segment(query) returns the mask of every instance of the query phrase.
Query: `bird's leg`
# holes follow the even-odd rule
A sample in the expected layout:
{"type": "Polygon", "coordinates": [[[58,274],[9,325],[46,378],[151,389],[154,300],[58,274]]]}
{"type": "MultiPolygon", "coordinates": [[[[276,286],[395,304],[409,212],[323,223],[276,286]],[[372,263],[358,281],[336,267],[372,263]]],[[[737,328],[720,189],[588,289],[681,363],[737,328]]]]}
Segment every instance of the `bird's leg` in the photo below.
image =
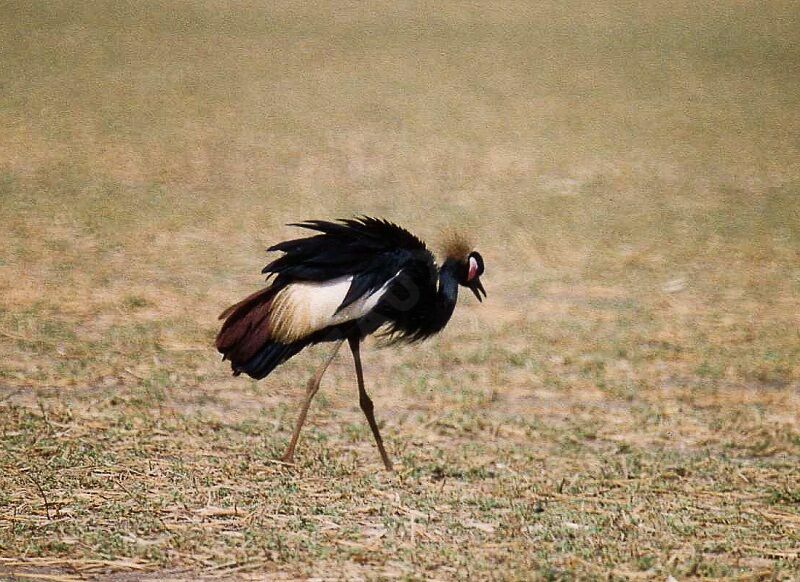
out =
{"type": "Polygon", "coordinates": [[[393,471],[393,466],[385,450],[383,443],[374,415],[374,409],[373,404],[364,387],[363,373],[360,356],[360,338],[357,336],[349,336],[349,343],[353,356],[356,370],[359,392],[359,400],[360,406],[367,419],[373,434],[385,467],[389,471],[393,471]]]}
{"type": "Polygon", "coordinates": [[[323,376],[326,370],[334,358],[344,340],[339,340],[335,342],[333,350],[313,376],[308,383],[304,402],[290,441],[286,451],[282,458],[283,462],[291,463],[293,460],[294,451],[311,402],[318,390],[323,376]]]}

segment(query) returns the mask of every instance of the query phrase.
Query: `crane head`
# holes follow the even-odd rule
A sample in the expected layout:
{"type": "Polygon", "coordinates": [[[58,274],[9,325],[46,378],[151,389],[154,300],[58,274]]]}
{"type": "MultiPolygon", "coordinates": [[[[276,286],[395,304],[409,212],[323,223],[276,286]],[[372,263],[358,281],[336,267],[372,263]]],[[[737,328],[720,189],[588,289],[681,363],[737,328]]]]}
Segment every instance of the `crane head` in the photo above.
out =
{"type": "Polygon", "coordinates": [[[475,295],[478,300],[482,301],[481,292],[485,298],[487,294],[481,282],[480,277],[484,272],[484,262],[482,256],[476,251],[472,251],[466,258],[461,268],[462,274],[459,281],[460,284],[469,288],[475,295]]]}
{"type": "Polygon", "coordinates": [[[474,250],[471,242],[459,231],[452,230],[447,232],[443,247],[443,254],[446,260],[456,264],[456,276],[459,284],[468,288],[474,293],[480,302],[487,294],[480,280],[480,276],[484,273],[484,261],[480,253],[474,250]]]}

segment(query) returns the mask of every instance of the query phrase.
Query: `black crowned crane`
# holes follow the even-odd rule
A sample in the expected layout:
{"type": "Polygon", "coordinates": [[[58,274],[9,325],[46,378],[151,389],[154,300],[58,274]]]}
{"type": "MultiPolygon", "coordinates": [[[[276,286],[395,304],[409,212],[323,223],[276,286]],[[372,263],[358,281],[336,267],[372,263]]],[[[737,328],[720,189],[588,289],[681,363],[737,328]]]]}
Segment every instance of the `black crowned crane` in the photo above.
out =
{"type": "Polygon", "coordinates": [[[316,231],[316,235],[280,242],[267,250],[285,253],[264,267],[269,285],[225,310],[219,318],[225,320],[216,340],[216,347],[230,363],[235,376],[243,373],[260,380],[307,346],[323,342],[333,342],[333,349],[308,384],[305,398],[283,461],[292,462],[296,444],[310,404],[319,387],[323,375],[343,342],[347,340],[353,355],[358,384],[360,406],[368,421],[386,469],[392,471],[392,464],[385,450],[373,412],[373,404],[365,390],[360,355],[360,343],[366,336],[378,332],[388,337],[389,341],[413,343],[435,335],[447,325],[456,305],[459,285],[470,288],[480,302],[486,293],[479,279],[485,269],[482,256],[456,237],[447,245],[442,266],[437,268],[433,255],[422,241],[406,230],[386,220],[368,217],[336,221],[311,221],[290,225],[316,231]]]}

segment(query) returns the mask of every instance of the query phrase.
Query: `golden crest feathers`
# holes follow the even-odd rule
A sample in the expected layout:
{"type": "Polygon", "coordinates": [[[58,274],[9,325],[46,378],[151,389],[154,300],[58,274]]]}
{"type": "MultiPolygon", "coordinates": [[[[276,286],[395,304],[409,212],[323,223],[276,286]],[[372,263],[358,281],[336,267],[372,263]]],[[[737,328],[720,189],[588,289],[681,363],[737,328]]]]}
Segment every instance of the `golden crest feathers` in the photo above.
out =
{"type": "Polygon", "coordinates": [[[443,238],[442,251],[445,258],[449,258],[464,262],[466,261],[469,254],[473,249],[471,242],[463,233],[453,230],[449,230],[443,238]]]}

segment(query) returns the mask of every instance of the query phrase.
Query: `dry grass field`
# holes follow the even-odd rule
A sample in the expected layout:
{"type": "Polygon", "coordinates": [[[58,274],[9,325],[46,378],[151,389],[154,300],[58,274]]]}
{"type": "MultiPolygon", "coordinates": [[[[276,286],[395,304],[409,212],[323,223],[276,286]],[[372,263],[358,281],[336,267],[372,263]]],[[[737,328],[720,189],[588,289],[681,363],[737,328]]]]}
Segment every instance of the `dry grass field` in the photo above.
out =
{"type": "Polygon", "coordinates": [[[264,578],[429,579],[798,579],[800,571],[800,16],[796,1],[398,2],[25,2],[0,2],[0,580],[264,578]],[[265,247],[293,233],[286,222],[365,213],[394,219],[435,244],[441,229],[456,226],[471,233],[487,263],[485,303],[465,293],[446,332],[420,347],[363,350],[368,387],[398,472],[385,474],[358,405],[353,366],[344,351],[335,361],[310,412],[294,467],[275,463],[288,438],[306,379],[322,357],[322,349],[307,350],[260,383],[232,377],[212,347],[220,310],[260,286],[265,247]]]}

